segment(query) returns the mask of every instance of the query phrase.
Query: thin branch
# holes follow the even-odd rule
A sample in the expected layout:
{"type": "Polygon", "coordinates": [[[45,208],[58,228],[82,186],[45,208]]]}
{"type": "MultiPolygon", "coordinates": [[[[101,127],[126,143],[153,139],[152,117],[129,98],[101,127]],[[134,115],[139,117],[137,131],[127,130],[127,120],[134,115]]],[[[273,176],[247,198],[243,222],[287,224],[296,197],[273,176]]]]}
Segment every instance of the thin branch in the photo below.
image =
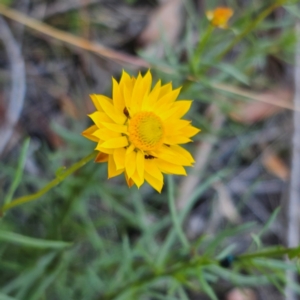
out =
{"type": "Polygon", "coordinates": [[[46,185],[35,193],[20,197],[7,204],[4,204],[3,207],[0,207],[0,217],[2,217],[5,212],[17,206],[37,200],[39,198],[55,187],[62,182],[69,176],[78,170],[85,165],[90,161],[95,158],[96,154],[95,150],[93,152],[83,158],[75,163],[70,167],[67,169],[62,168],[58,173],[57,171],[56,177],[46,185]]]}
{"type": "Polygon", "coordinates": [[[6,50],[7,54],[11,67],[11,75],[12,85],[8,104],[7,106],[5,119],[2,128],[0,128],[0,156],[10,139],[12,135],[14,127],[18,121],[22,110],[24,101],[26,85],[25,68],[24,61],[20,52],[20,48],[18,44],[14,38],[7,24],[4,19],[0,15],[0,37],[6,50]]]}

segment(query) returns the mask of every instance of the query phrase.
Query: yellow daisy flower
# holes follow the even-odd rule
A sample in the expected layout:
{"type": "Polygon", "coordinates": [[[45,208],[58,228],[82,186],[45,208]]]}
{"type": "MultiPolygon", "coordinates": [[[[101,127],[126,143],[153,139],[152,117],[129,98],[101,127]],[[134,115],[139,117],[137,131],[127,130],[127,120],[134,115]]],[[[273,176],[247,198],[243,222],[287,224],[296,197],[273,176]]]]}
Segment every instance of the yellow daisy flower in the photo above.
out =
{"type": "Polygon", "coordinates": [[[113,78],[113,94],[111,99],[103,95],[90,95],[96,108],[95,112],[88,116],[96,123],[81,133],[90,140],[97,142],[96,150],[100,152],[96,158],[95,162],[108,162],[108,178],[124,173],[129,187],[135,184],[139,187],[146,181],[160,193],[163,186],[163,173],[170,174],[186,175],[185,166],[193,166],[194,160],[190,153],[179,145],[191,142],[191,137],[201,131],[191,125],[191,121],[180,119],[190,108],[192,101],[188,100],[175,101],[179,94],[181,87],[173,90],[171,82],[163,86],[159,80],[151,90],[152,76],[149,70],[144,77],[140,73],[135,79],[123,71],[122,76],[119,83],[113,78]]]}
{"type": "Polygon", "coordinates": [[[206,14],[207,19],[210,21],[213,26],[218,27],[224,29],[228,28],[228,24],[227,26],[228,21],[231,17],[233,14],[233,10],[227,7],[218,7],[212,11],[207,11],[206,14]]]}

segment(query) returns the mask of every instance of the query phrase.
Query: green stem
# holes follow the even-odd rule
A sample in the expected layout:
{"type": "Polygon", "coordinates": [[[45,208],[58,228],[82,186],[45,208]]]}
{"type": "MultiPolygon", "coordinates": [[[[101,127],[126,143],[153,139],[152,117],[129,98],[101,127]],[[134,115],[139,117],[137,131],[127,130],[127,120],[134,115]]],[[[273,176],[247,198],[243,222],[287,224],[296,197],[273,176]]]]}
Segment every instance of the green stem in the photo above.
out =
{"type": "Polygon", "coordinates": [[[199,38],[199,41],[196,48],[191,61],[192,62],[191,69],[193,74],[196,74],[198,69],[198,68],[202,53],[214,29],[214,25],[213,27],[210,23],[203,35],[202,39],[199,38]]]}
{"type": "Polygon", "coordinates": [[[85,157],[81,159],[81,160],[74,164],[68,169],[56,176],[57,177],[50,182],[44,187],[35,193],[25,196],[16,199],[0,208],[0,217],[7,211],[12,208],[29,202],[33,201],[37,199],[43,195],[56,186],[70,175],[82,167],[96,156],[96,152],[92,152],[92,153],[85,157]]]}

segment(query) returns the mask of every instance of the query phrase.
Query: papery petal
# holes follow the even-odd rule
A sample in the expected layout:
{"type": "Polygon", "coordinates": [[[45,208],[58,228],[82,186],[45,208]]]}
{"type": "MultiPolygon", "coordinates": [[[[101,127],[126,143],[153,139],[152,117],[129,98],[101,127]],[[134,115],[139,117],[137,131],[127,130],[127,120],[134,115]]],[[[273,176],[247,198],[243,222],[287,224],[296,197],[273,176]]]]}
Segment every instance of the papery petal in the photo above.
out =
{"type": "Polygon", "coordinates": [[[184,167],[183,166],[174,164],[160,159],[157,159],[157,163],[158,167],[161,171],[162,172],[166,174],[187,175],[184,167]]]}
{"type": "Polygon", "coordinates": [[[108,97],[101,95],[96,95],[97,99],[98,99],[102,109],[115,123],[120,124],[124,124],[124,123],[126,120],[126,116],[121,112],[117,110],[114,106],[112,102],[108,97]]]}
{"type": "Polygon", "coordinates": [[[121,136],[120,133],[115,132],[110,130],[106,128],[102,128],[97,130],[92,134],[99,139],[105,141],[113,139],[111,138],[116,138],[121,136]]]}
{"type": "Polygon", "coordinates": [[[117,81],[114,78],[112,79],[113,83],[113,100],[114,106],[118,111],[123,112],[124,106],[125,108],[125,103],[123,94],[121,89],[120,86],[117,81]]]}
{"type": "Polygon", "coordinates": [[[110,178],[120,175],[122,172],[123,174],[123,169],[121,169],[117,170],[115,163],[115,162],[112,155],[109,155],[108,166],[108,178],[110,178]]]}
{"type": "Polygon", "coordinates": [[[163,186],[163,178],[162,181],[157,179],[158,178],[153,177],[151,173],[150,175],[148,172],[145,172],[145,180],[156,190],[157,190],[160,194],[163,186]]]}
{"type": "Polygon", "coordinates": [[[103,126],[102,123],[103,122],[113,122],[113,120],[109,117],[108,116],[106,113],[97,111],[93,113],[88,115],[93,121],[97,126],[97,127],[101,128],[103,126]]]}
{"type": "Polygon", "coordinates": [[[179,119],[184,115],[185,115],[190,108],[192,101],[185,100],[181,100],[174,103],[172,108],[164,113],[162,114],[160,114],[160,116],[163,120],[167,120],[171,118],[175,119],[179,119]]]}
{"type": "Polygon", "coordinates": [[[100,145],[102,149],[103,148],[108,148],[113,149],[117,148],[126,147],[128,145],[128,141],[126,137],[120,136],[122,137],[113,138],[104,142],[100,145]]]}
{"type": "Polygon", "coordinates": [[[145,173],[148,173],[155,178],[160,181],[163,181],[163,176],[157,164],[156,159],[145,159],[145,173]]]}
{"type": "Polygon", "coordinates": [[[118,148],[114,150],[113,155],[115,162],[117,170],[118,169],[124,169],[125,167],[125,163],[126,149],[124,148],[118,148]]]}
{"type": "Polygon", "coordinates": [[[84,131],[82,133],[83,136],[93,141],[98,142],[99,140],[99,138],[98,138],[94,136],[93,137],[93,133],[97,130],[98,130],[98,127],[96,125],[92,125],[92,126],[88,128],[84,131]]]}
{"type": "Polygon", "coordinates": [[[134,173],[136,169],[136,152],[134,151],[127,151],[126,153],[125,162],[125,166],[126,172],[129,178],[131,178],[134,173]]]}

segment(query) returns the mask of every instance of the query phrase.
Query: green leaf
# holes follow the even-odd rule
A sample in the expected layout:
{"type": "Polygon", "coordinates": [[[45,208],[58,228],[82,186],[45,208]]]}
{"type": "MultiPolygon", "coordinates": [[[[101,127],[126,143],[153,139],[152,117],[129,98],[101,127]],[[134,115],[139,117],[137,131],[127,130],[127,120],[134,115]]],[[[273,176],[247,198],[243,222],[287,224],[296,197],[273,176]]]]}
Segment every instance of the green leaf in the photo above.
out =
{"type": "MultiPolygon", "coordinates": [[[[221,170],[221,171],[217,173],[210,177],[205,181],[197,188],[195,190],[187,202],[186,205],[180,213],[179,218],[179,224],[183,224],[183,223],[189,212],[192,208],[195,202],[199,199],[200,195],[206,191],[212,184],[218,180],[224,175],[230,171],[228,170],[221,170]]],[[[174,227],[172,227],[158,253],[156,261],[156,267],[161,267],[169,253],[173,251],[171,249],[176,239],[176,237],[177,233],[174,227]]]]}
{"type": "Polygon", "coordinates": [[[48,248],[59,249],[71,246],[73,244],[68,242],[60,241],[46,240],[42,239],[34,238],[15,233],[7,231],[0,231],[0,241],[3,241],[19,245],[26,247],[40,248],[41,249],[48,248]]]}
{"type": "Polygon", "coordinates": [[[218,298],[215,293],[214,291],[207,281],[205,277],[205,275],[203,269],[199,268],[198,278],[199,278],[201,286],[206,295],[212,300],[218,300],[218,298]]]}
{"type": "Polygon", "coordinates": [[[189,243],[181,226],[181,222],[180,221],[179,216],[176,211],[174,193],[174,180],[172,176],[170,175],[167,177],[168,181],[168,194],[169,204],[169,208],[171,212],[172,219],[175,230],[178,236],[180,241],[181,241],[182,245],[185,249],[189,249],[190,246],[189,243]]]}
{"type": "Polygon", "coordinates": [[[252,232],[251,236],[253,240],[256,245],[257,248],[260,249],[262,245],[261,241],[259,236],[253,233],[252,232]]]}
{"type": "Polygon", "coordinates": [[[21,181],[24,167],[26,156],[28,149],[30,141],[30,140],[31,139],[27,138],[24,143],[21,149],[21,153],[19,159],[17,169],[14,178],[13,182],[10,187],[4,201],[4,204],[6,204],[10,203],[16,190],[19,185],[21,181]]]}
{"type": "Polygon", "coordinates": [[[224,63],[219,63],[216,65],[214,65],[212,66],[222,71],[224,75],[225,74],[226,74],[230,75],[238,81],[246,85],[249,85],[250,81],[248,77],[244,74],[237,68],[230,64],[224,63]]]}
{"type": "Polygon", "coordinates": [[[257,235],[260,239],[263,235],[263,234],[267,232],[276,219],[281,209],[279,206],[271,215],[267,222],[263,227],[259,233],[257,235]]]}
{"type": "Polygon", "coordinates": [[[15,298],[13,298],[9,296],[3,295],[5,294],[0,294],[0,300],[18,300],[15,298]]]}

